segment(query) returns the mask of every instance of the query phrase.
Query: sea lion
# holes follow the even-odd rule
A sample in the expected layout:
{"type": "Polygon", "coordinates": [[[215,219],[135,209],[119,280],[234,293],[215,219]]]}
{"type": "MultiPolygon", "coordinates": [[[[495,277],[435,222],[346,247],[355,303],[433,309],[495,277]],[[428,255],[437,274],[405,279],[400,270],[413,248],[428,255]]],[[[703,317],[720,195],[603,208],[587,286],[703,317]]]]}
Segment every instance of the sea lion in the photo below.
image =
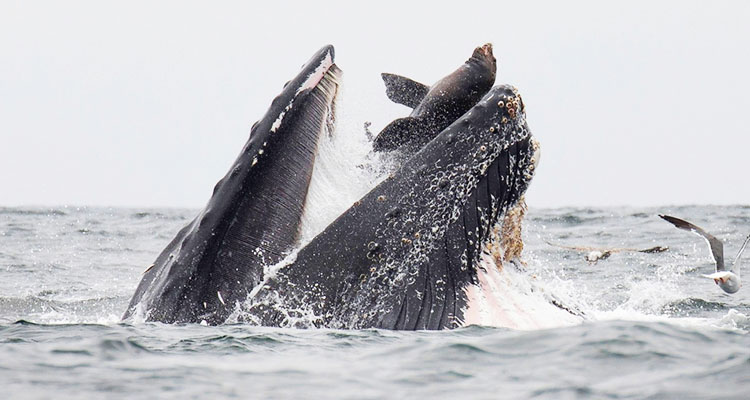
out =
{"type": "Polygon", "coordinates": [[[410,116],[394,120],[381,131],[373,141],[373,150],[378,151],[399,150],[407,154],[413,154],[475,105],[494,85],[496,73],[496,60],[492,52],[492,45],[488,43],[475,49],[471,57],[455,71],[440,80],[430,87],[402,76],[385,73],[381,75],[386,87],[386,94],[392,101],[413,108],[410,116]]]}

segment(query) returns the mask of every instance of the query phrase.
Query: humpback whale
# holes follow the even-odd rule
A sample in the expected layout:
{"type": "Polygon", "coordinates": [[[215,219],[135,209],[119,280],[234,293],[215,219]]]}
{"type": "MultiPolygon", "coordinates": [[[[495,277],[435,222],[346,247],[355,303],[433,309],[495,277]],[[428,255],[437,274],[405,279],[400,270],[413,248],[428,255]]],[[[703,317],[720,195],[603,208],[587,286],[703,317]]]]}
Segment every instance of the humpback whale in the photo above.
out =
{"type": "Polygon", "coordinates": [[[275,98],[263,118],[252,126],[249,139],[227,174],[216,185],[208,203],[195,219],[181,230],[145,273],[131,300],[123,319],[139,313],[147,320],[169,323],[184,322],[203,322],[215,324],[224,322],[236,302],[243,300],[262,279],[264,266],[279,262],[296,244],[318,140],[324,130],[331,129],[340,71],[334,63],[334,48],[327,45],[317,52],[302,68],[301,72],[285,85],[280,95],[275,98]]]}
{"type": "MultiPolygon", "coordinates": [[[[289,252],[296,244],[315,154],[315,144],[323,130],[330,128],[340,71],[333,62],[333,47],[321,48],[274,101],[265,116],[253,126],[249,140],[226,176],[217,184],[206,208],[171,241],[144,275],[123,318],[137,315],[150,321],[218,324],[230,320],[267,326],[304,327],[414,329],[449,329],[472,323],[485,323],[483,316],[502,313],[490,291],[497,288],[500,271],[519,257],[521,249],[520,224],[524,211],[523,196],[533,176],[539,157],[539,147],[527,126],[524,103],[515,87],[504,85],[492,87],[475,105],[422,145],[414,147],[414,155],[300,249],[289,252]]],[[[546,305],[565,309],[568,316],[576,314],[553,300],[546,305]]]]}
{"type": "Polygon", "coordinates": [[[476,104],[494,84],[496,72],[496,60],[492,52],[492,45],[488,43],[475,49],[471,57],[455,71],[440,80],[430,87],[402,76],[386,73],[381,74],[386,87],[386,95],[394,102],[405,105],[413,109],[410,116],[394,120],[381,131],[374,140],[372,148],[376,151],[389,151],[397,149],[408,155],[413,154],[476,104]]]}
{"type": "Polygon", "coordinates": [[[268,326],[407,329],[448,329],[466,324],[468,316],[477,314],[475,302],[486,288],[481,281],[481,268],[499,268],[483,262],[499,243],[509,216],[520,201],[533,175],[538,157],[538,146],[527,127],[523,103],[515,87],[497,86],[488,92],[481,101],[405,162],[398,170],[358,201],[298,252],[269,270],[262,284],[255,289],[239,314],[241,320],[268,326]]]}

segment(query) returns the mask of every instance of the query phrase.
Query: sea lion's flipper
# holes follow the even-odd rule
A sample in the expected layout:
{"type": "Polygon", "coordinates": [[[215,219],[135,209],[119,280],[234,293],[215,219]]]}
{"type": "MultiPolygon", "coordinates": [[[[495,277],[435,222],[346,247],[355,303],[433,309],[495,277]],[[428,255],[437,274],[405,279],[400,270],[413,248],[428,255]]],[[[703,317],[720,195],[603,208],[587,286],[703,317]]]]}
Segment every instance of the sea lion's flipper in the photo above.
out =
{"type": "Polygon", "coordinates": [[[373,141],[373,149],[376,151],[390,151],[398,149],[406,145],[420,145],[425,132],[429,130],[429,122],[421,118],[407,117],[394,120],[381,131],[373,141]]]}
{"type": "Polygon", "coordinates": [[[386,86],[386,93],[389,99],[396,103],[404,105],[415,109],[425,96],[429,90],[429,86],[420,83],[405,77],[393,74],[385,73],[380,74],[386,86]]]}

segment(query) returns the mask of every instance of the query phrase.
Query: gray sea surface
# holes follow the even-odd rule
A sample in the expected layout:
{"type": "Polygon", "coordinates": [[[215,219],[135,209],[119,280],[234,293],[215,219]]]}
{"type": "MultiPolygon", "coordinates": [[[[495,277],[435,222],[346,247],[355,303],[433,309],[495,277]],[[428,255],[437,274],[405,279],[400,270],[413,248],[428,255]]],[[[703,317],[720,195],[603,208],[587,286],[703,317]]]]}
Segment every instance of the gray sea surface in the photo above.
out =
{"type": "MultiPolygon", "coordinates": [[[[750,206],[666,206],[657,208],[555,209],[530,209],[524,227],[526,266],[520,271],[562,301],[583,311],[588,319],[580,325],[529,331],[477,326],[439,332],[351,331],[320,329],[303,330],[267,328],[237,324],[214,326],[119,322],[142,273],[179,229],[193,218],[197,210],[63,207],[49,208],[0,208],[0,398],[16,399],[151,398],[317,398],[350,399],[413,398],[538,398],[691,399],[750,398],[750,284],[733,295],[724,294],[711,280],[700,276],[714,271],[707,244],[697,236],[674,228],[656,216],[660,212],[691,220],[724,241],[726,259],[732,261],[745,236],[750,233],[750,206]],[[664,253],[619,252],[592,265],[584,259],[585,252],[555,246],[634,248],[669,246],[664,253]]],[[[750,267],[750,253],[743,261],[750,267]]]]}

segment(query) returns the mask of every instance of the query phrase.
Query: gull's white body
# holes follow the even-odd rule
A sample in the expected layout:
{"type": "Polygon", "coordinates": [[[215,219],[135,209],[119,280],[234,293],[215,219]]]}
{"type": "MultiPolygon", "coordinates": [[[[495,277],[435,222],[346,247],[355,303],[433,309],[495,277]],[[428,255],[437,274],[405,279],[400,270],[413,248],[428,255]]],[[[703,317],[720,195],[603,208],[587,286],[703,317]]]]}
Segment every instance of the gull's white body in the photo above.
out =
{"type": "Polygon", "coordinates": [[[741,281],[739,276],[730,271],[720,271],[712,274],[706,275],[701,275],[714,280],[716,284],[720,286],[724,291],[731,294],[736,292],[740,289],[741,285],[741,281]]]}

